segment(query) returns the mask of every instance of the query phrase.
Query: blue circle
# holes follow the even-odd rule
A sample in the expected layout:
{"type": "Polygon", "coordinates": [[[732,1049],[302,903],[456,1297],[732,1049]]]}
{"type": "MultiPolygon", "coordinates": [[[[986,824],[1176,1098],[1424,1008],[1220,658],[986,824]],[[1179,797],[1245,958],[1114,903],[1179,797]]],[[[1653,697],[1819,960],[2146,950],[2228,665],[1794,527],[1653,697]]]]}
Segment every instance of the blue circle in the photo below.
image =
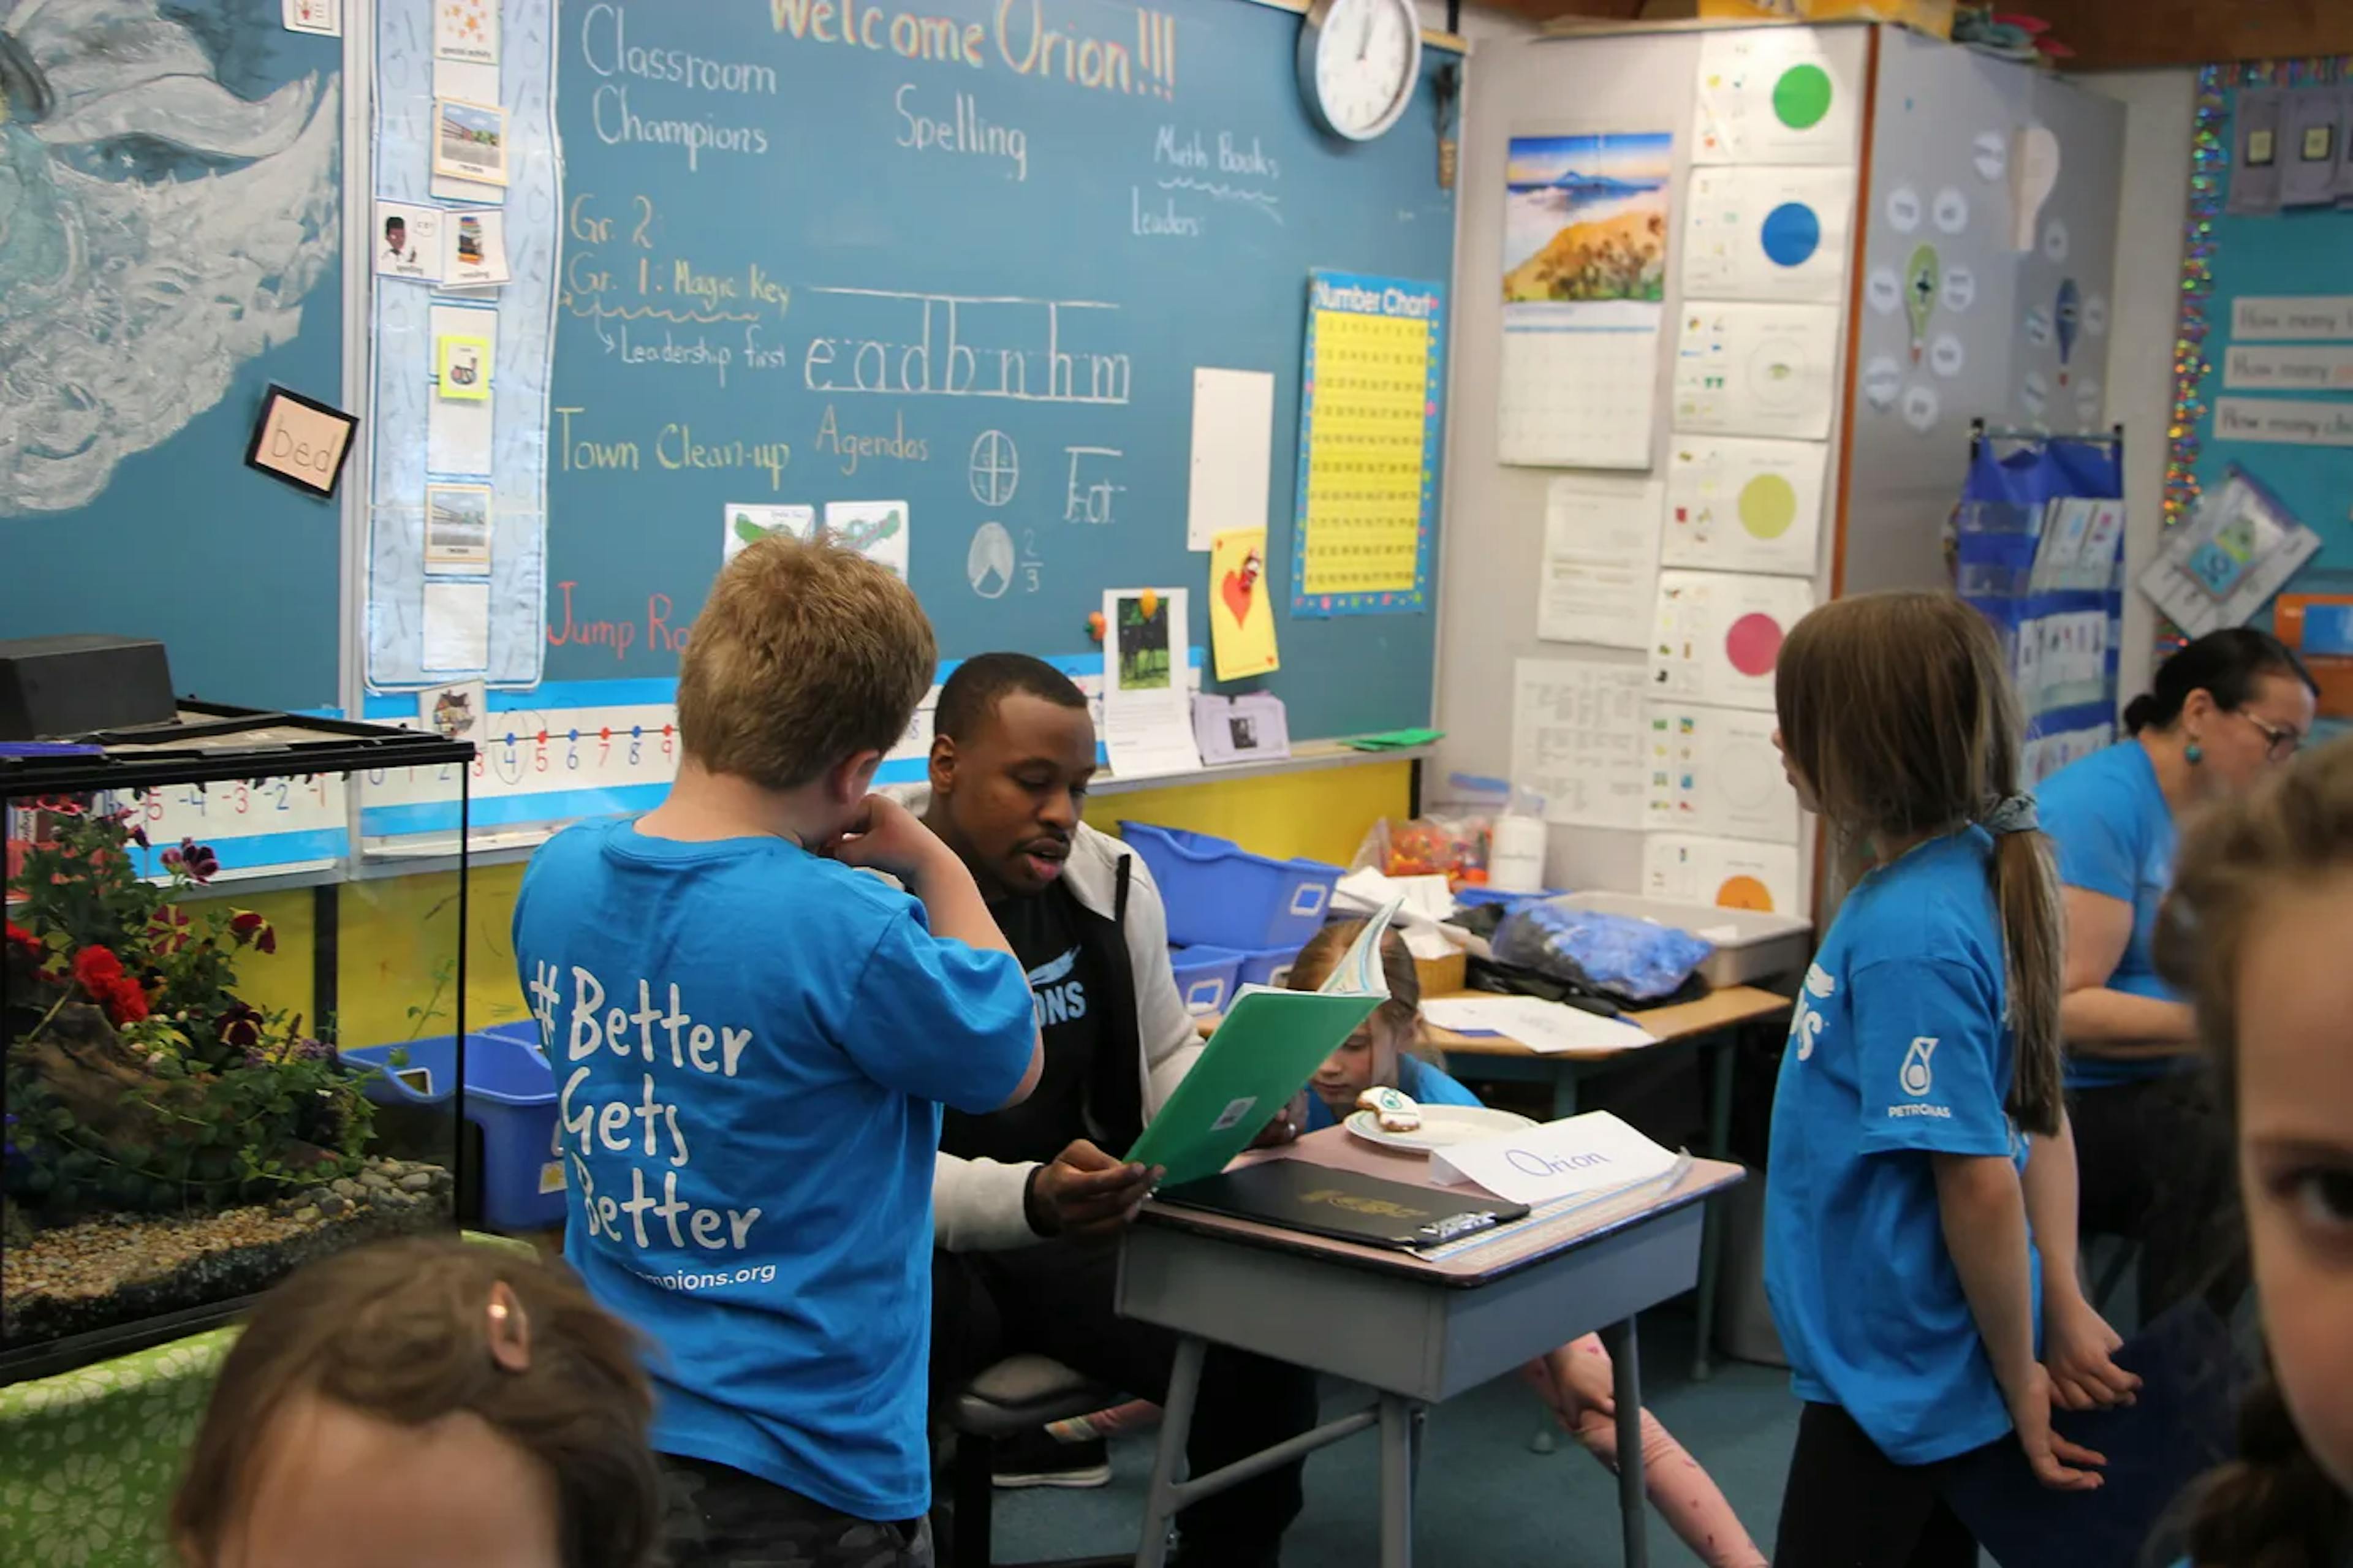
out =
{"type": "Polygon", "coordinates": [[[1764,220],[1759,236],[1767,257],[1780,267],[1795,268],[1813,257],[1820,242],[1820,222],[1814,211],[1804,204],[1793,202],[1777,206],[1764,220]]]}

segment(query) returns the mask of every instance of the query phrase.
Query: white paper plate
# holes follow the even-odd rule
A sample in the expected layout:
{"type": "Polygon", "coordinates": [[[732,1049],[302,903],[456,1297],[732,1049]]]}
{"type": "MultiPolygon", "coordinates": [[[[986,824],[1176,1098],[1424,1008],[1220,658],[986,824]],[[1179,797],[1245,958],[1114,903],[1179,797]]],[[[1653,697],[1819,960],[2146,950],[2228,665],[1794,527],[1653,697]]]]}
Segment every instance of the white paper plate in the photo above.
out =
{"type": "Polygon", "coordinates": [[[1360,1109],[1348,1117],[1344,1125],[1355,1137],[1393,1151],[1427,1154],[1430,1151],[1537,1125],[1525,1117],[1483,1107],[1421,1104],[1419,1108],[1423,1121],[1419,1129],[1406,1133],[1382,1131],[1375,1112],[1360,1109]]]}

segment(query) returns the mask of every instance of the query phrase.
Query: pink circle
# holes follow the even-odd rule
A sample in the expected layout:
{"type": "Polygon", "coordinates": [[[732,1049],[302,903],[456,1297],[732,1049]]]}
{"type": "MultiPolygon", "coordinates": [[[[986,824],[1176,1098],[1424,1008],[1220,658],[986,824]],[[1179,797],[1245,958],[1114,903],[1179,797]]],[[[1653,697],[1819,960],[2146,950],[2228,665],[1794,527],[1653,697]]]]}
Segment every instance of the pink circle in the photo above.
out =
{"type": "Polygon", "coordinates": [[[1725,635],[1725,655],[1735,668],[1744,675],[1757,679],[1773,673],[1783,637],[1782,628],[1769,615],[1753,612],[1736,620],[1725,635]]]}

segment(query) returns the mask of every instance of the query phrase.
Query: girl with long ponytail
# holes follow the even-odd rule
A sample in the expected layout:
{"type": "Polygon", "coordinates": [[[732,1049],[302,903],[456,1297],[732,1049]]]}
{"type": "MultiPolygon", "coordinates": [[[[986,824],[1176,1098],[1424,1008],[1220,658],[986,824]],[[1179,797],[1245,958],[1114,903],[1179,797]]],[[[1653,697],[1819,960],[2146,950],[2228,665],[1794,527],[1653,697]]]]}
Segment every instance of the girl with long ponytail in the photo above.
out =
{"type": "Polygon", "coordinates": [[[1976,1562],[1976,1542],[1944,1496],[1950,1479],[1977,1451],[2015,1441],[2044,1486],[2083,1491],[2100,1485],[2100,1458],[2052,1434],[2051,1408],[2126,1400],[2138,1382],[2110,1359],[2121,1342],[2082,1297],[2075,1268],[2075,1173],[2063,1095],[2060,1007],[2063,935],[2056,878],[2020,777],[2023,730],[1998,642],[1984,618],[1950,595],[1908,593],[1841,599],[1801,620],[1780,653],[1777,677],[1778,740],[1790,781],[1857,877],[1805,977],[1777,1091],[1767,1190],[1767,1284],[1803,1410],[1773,1559],[1782,1568],[1976,1562]]]}

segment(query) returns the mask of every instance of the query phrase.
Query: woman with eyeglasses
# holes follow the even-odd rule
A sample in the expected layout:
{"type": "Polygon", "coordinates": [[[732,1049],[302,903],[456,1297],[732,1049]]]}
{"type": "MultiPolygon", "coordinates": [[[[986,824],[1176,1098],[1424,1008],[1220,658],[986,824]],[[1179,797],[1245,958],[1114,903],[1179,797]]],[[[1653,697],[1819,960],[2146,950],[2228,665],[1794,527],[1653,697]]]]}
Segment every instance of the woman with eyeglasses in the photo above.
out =
{"type": "Polygon", "coordinates": [[[2068,1049],[2066,1081],[2080,1170],[2080,1221],[2084,1235],[2119,1235],[2139,1243],[2139,1320],[2145,1323],[2181,1299],[2200,1292],[2226,1318],[2246,1284],[2229,1129],[2198,1066],[2191,1006],[2158,975],[2150,949],[2159,909],[2171,885],[2179,826],[2211,803],[2240,795],[2294,756],[2315,721],[2316,687],[2295,654],[2267,632],[2231,627],[2193,640],[2159,666],[2151,690],[2135,698],[2122,714],[2127,739],[2058,771],[2037,788],[2042,825],[2056,848],[2067,928],[2061,1028],[2068,1049]]]}

